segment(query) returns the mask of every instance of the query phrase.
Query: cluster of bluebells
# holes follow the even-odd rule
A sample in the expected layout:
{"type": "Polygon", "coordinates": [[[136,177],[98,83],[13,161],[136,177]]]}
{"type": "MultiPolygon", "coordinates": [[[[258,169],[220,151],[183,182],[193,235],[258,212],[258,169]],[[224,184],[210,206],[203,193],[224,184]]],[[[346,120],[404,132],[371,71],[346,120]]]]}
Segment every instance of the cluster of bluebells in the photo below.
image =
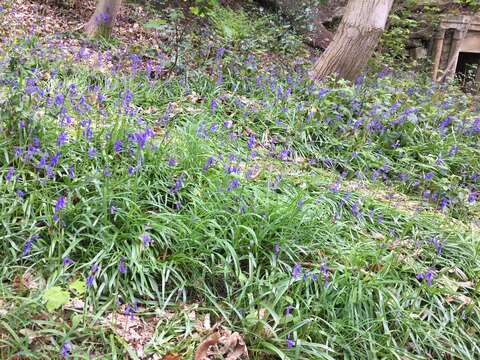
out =
{"type": "Polygon", "coordinates": [[[417,273],[416,275],[416,279],[420,281],[425,280],[426,285],[428,286],[432,286],[434,275],[434,274],[433,270],[429,269],[426,272],[422,273],[417,273]]]}
{"type": "MultiPolygon", "coordinates": [[[[319,271],[323,279],[323,285],[325,289],[327,289],[329,285],[329,274],[327,266],[323,263],[322,263],[320,267],[319,271]]],[[[292,280],[299,280],[302,274],[302,268],[300,264],[296,263],[293,268],[292,271],[292,275],[291,273],[292,280]]],[[[310,272],[308,269],[303,272],[303,279],[304,281],[308,281],[310,279],[314,282],[318,281],[319,277],[319,274],[310,272]]]]}
{"type": "MultiPolygon", "coordinates": [[[[263,72],[256,72],[256,62],[251,55],[240,65],[253,72],[243,83],[249,92],[259,94],[259,103],[252,104],[239,97],[217,95],[204,103],[210,123],[201,121],[196,130],[197,138],[208,140],[215,139],[226,149],[225,143],[237,145],[246,151],[246,157],[226,152],[209,156],[196,166],[201,173],[205,174],[217,166],[223,168],[226,178],[221,191],[234,194],[241,191],[240,181],[242,170],[247,181],[254,181],[253,173],[260,167],[254,162],[264,153],[283,164],[293,161],[298,140],[292,141],[284,134],[301,133],[307,128],[322,146],[316,148],[308,164],[341,171],[330,189],[333,193],[339,192],[341,179],[352,177],[384,182],[388,184],[398,181],[404,187],[417,193],[426,201],[436,203],[441,210],[445,210],[457,203],[456,193],[467,190],[467,203],[473,204],[480,198],[478,160],[463,164],[458,158],[473,150],[466,145],[477,142],[480,134],[480,117],[473,119],[459,118],[449,102],[444,103],[435,115],[434,120],[427,123],[421,106],[416,107],[400,93],[394,95],[392,104],[360,102],[354,93],[337,91],[303,81],[307,77],[297,66],[282,80],[273,68],[263,72]],[[410,150],[405,145],[412,126],[423,126],[441,139],[429,155],[435,158],[434,170],[422,171],[415,161],[400,167],[396,157],[410,150]],[[272,114],[271,139],[264,141],[260,135],[249,129],[244,133],[240,132],[243,125],[255,121],[260,111],[272,114]],[[458,186],[451,185],[447,190],[438,185],[452,174],[460,176],[461,180],[458,186]],[[377,162],[366,161],[360,147],[369,147],[377,157],[377,162]],[[223,108],[232,107],[236,117],[234,121],[221,119],[223,108]],[[341,145],[323,146],[322,136],[332,139],[346,139],[341,145]],[[293,97],[299,94],[307,100],[299,102],[293,97]],[[298,125],[291,124],[290,118],[299,119],[298,125]],[[364,144],[357,144],[358,139],[364,139],[364,144]],[[244,171],[239,163],[246,163],[244,171]],[[313,108],[322,108],[321,114],[313,108]]],[[[58,79],[58,88],[41,84],[42,74],[39,69],[34,69],[22,88],[17,82],[8,84],[13,91],[21,90],[33,101],[35,109],[43,108],[58,115],[57,127],[51,144],[45,143],[38,133],[31,132],[26,143],[15,145],[13,149],[15,163],[6,165],[5,181],[10,184],[15,182],[19,164],[32,170],[39,183],[74,181],[78,163],[69,163],[66,155],[67,147],[75,145],[81,150],[84,161],[106,182],[118,173],[141,174],[144,164],[146,150],[156,150],[153,140],[155,132],[144,120],[135,105],[134,89],[125,88],[109,99],[103,91],[114,85],[108,83],[105,89],[90,85],[85,92],[71,84],[67,87],[58,79]],[[97,131],[99,125],[107,126],[109,118],[105,109],[105,102],[115,103],[119,114],[130,126],[126,134],[119,136],[109,131],[97,131]],[[80,130],[78,140],[69,132],[73,124],[73,119],[77,119],[80,130]],[[103,154],[108,154],[112,160],[105,160],[103,154]]],[[[329,287],[329,269],[322,263],[318,271],[303,270],[301,264],[294,264],[291,275],[293,280],[322,281],[325,289],[329,287]]],[[[360,202],[352,200],[348,193],[339,202],[339,208],[348,207],[353,218],[360,218],[365,211],[360,202]]],[[[169,196],[173,197],[185,190],[184,182],[191,174],[184,172],[170,179],[169,196]]],[[[220,87],[224,84],[222,59],[225,49],[220,47],[215,54],[215,85],[220,87]]],[[[66,206],[66,195],[54,198],[53,220],[58,223],[66,206]]],[[[138,76],[141,63],[140,56],[131,53],[129,60],[131,76],[138,76]]],[[[171,102],[156,125],[167,127],[174,114],[171,102]]],[[[430,269],[425,272],[416,274],[416,278],[431,287],[435,273],[430,269]]],[[[93,286],[100,265],[94,264],[87,275],[86,282],[87,288],[93,286]]],[[[79,62],[92,58],[92,53],[82,46],[74,58],[79,62]]],[[[268,181],[268,190],[278,189],[283,175],[276,175],[268,181]]],[[[37,236],[33,235],[23,245],[22,256],[28,255],[37,236]]],[[[117,272],[122,275],[127,273],[126,258],[122,256],[118,259],[117,272]]],[[[144,249],[152,244],[151,235],[146,232],[138,236],[144,249]]],[[[377,90],[381,91],[389,71],[384,69],[378,76],[377,90]]],[[[24,132],[31,127],[32,119],[19,120],[16,126],[24,132]]],[[[437,239],[432,239],[431,244],[438,256],[442,256],[443,244],[437,239]]],[[[148,62],[145,74],[150,80],[153,72],[158,74],[162,70],[148,62]]],[[[125,314],[132,318],[137,311],[138,304],[126,305],[125,314]]],[[[60,353],[65,359],[71,352],[71,345],[67,342],[62,345],[60,353]]],[[[166,164],[174,171],[178,168],[176,158],[170,154],[166,164]]],[[[425,103],[433,98],[429,90],[420,95],[425,103]]],[[[100,14],[97,19],[100,24],[109,21],[108,14],[100,14]]],[[[287,349],[296,345],[289,333],[286,338],[287,349]]],[[[279,259],[280,247],[277,241],[274,245],[274,258],[279,259]]],[[[109,60],[111,53],[98,56],[97,63],[109,60]]],[[[354,84],[357,90],[366,82],[362,76],[354,84]]],[[[296,203],[300,211],[306,207],[303,197],[296,203]]],[[[62,261],[64,267],[74,264],[70,258],[64,257],[62,261]]],[[[180,201],[175,198],[174,207],[179,212],[182,208],[180,201]]],[[[26,193],[16,188],[17,197],[23,198],[26,193]]],[[[290,315],[293,308],[290,304],[285,311],[285,316],[290,315]]],[[[116,214],[117,208],[110,204],[110,214],[116,214]]],[[[376,223],[381,224],[384,217],[376,215],[376,223]]],[[[50,74],[52,81],[57,77],[53,68],[50,74]]],[[[371,211],[367,215],[373,222],[375,214],[371,211]]],[[[412,151],[411,157],[418,155],[412,151]]]]}

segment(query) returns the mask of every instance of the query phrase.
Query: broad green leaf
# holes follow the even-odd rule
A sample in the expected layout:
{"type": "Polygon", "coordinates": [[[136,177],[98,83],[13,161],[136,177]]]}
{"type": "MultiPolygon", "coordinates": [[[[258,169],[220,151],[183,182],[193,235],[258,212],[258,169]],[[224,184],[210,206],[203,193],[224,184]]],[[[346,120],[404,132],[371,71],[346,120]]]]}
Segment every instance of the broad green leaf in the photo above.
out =
{"type": "Polygon", "coordinates": [[[148,29],[152,29],[157,30],[163,28],[161,27],[167,23],[167,21],[166,20],[160,19],[153,19],[144,24],[144,28],[148,29]]]}
{"type": "Polygon", "coordinates": [[[76,280],[71,283],[70,282],[69,289],[75,290],[78,295],[83,295],[85,292],[86,287],[85,286],[85,281],[80,279],[76,279],[76,280]]]}
{"type": "Polygon", "coordinates": [[[68,291],[64,290],[60,286],[55,286],[50,288],[45,291],[43,295],[43,299],[47,301],[46,307],[48,311],[52,311],[64,305],[69,302],[70,298],[68,291]]]}

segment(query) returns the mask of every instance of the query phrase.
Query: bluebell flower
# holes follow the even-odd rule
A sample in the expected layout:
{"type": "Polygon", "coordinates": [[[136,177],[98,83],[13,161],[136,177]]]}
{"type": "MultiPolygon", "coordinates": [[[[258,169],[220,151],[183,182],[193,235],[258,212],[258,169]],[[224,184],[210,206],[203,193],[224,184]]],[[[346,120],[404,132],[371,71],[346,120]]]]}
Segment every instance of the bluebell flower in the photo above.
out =
{"type": "Polygon", "coordinates": [[[61,209],[65,207],[65,197],[62,195],[57,198],[54,208],[54,213],[57,214],[61,209]]]}
{"type": "Polygon", "coordinates": [[[10,167],[7,172],[6,177],[6,181],[10,181],[14,175],[14,168],[12,167],[10,167]]]}
{"type": "Polygon", "coordinates": [[[479,193],[471,191],[469,194],[467,199],[468,203],[472,204],[472,203],[476,202],[477,198],[479,195],[479,193]]]}
{"type": "Polygon", "coordinates": [[[239,186],[239,180],[237,178],[233,178],[235,179],[232,179],[230,183],[227,187],[226,191],[228,192],[232,192],[231,191],[239,186]]]}
{"type": "Polygon", "coordinates": [[[215,99],[212,99],[210,103],[210,109],[211,113],[214,113],[217,107],[217,103],[215,99]]]}
{"type": "Polygon", "coordinates": [[[275,257],[278,257],[280,250],[279,244],[280,243],[276,242],[274,244],[273,250],[274,248],[274,253],[275,257]]]}
{"type": "Polygon", "coordinates": [[[68,170],[68,176],[70,179],[74,179],[74,170],[73,165],[70,165],[69,169],[68,170]]]}
{"type": "Polygon", "coordinates": [[[286,342],[288,350],[289,349],[293,348],[295,346],[295,342],[291,339],[291,335],[290,333],[287,337],[286,342]]]}
{"type": "Polygon", "coordinates": [[[69,357],[71,350],[71,346],[69,342],[64,342],[60,349],[60,353],[61,357],[65,359],[69,357]]]}
{"type": "Polygon", "coordinates": [[[126,272],[125,259],[122,255],[122,257],[120,257],[118,264],[118,272],[121,274],[125,274],[126,272]]]}
{"type": "Polygon", "coordinates": [[[26,255],[30,252],[31,248],[32,245],[34,240],[38,239],[40,237],[37,235],[33,235],[27,240],[23,246],[22,254],[21,255],[22,257],[26,255]]]}
{"type": "Polygon", "coordinates": [[[67,257],[64,257],[62,260],[62,262],[64,266],[68,266],[72,264],[73,264],[73,260],[67,257]]]}
{"type": "Polygon", "coordinates": [[[441,210],[445,209],[448,203],[448,199],[444,197],[442,197],[440,201],[439,206],[441,210]]]}
{"type": "Polygon", "coordinates": [[[433,271],[429,269],[425,274],[424,276],[427,286],[432,286],[433,278],[433,271]]]}
{"type": "Polygon", "coordinates": [[[66,143],[66,142],[68,138],[66,134],[62,132],[62,133],[59,134],[56,141],[56,146],[59,147],[66,143]]]}
{"type": "Polygon", "coordinates": [[[297,263],[294,266],[292,273],[292,278],[295,280],[300,276],[301,272],[301,265],[297,263]]]}
{"type": "Polygon", "coordinates": [[[23,198],[25,194],[22,190],[16,190],[17,197],[18,196],[21,198],[23,198]]]}
{"type": "Polygon", "coordinates": [[[114,151],[117,154],[121,152],[122,146],[122,141],[120,140],[116,140],[113,145],[114,151]]]}
{"type": "Polygon", "coordinates": [[[51,167],[53,167],[57,165],[58,163],[59,157],[60,159],[61,154],[60,152],[56,152],[55,155],[53,155],[50,159],[50,163],[49,163],[51,167]]]}
{"type": "Polygon", "coordinates": [[[94,147],[92,147],[88,149],[88,159],[91,160],[94,158],[97,152],[96,148],[94,147]]]}
{"type": "Polygon", "coordinates": [[[149,246],[150,242],[151,242],[151,238],[149,234],[145,233],[141,235],[140,238],[143,243],[144,246],[149,246]]]}
{"type": "Polygon", "coordinates": [[[205,162],[202,167],[202,171],[204,172],[208,170],[212,165],[213,164],[215,159],[214,156],[210,156],[205,162]]]}

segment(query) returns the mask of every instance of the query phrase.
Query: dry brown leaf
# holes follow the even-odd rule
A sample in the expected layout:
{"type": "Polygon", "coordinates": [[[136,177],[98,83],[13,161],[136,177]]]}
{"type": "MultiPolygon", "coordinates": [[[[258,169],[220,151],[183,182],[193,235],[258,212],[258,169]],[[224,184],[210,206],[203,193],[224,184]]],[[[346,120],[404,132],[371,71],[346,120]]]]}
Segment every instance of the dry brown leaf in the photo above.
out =
{"type": "Polygon", "coordinates": [[[26,328],[19,330],[19,333],[28,339],[28,344],[30,345],[38,339],[45,337],[45,336],[30,329],[26,328]]]}
{"type": "Polygon", "coordinates": [[[162,356],[162,360],[182,360],[182,357],[179,355],[175,353],[170,353],[166,354],[163,358],[162,356]]]}
{"type": "Polygon", "coordinates": [[[127,305],[122,305],[118,310],[122,312],[114,315],[110,313],[103,321],[105,325],[110,326],[115,333],[127,342],[130,347],[136,351],[137,355],[140,359],[146,358],[144,348],[153,336],[155,329],[155,325],[158,321],[158,318],[143,319],[138,316],[131,317],[124,314],[127,305]]]}
{"type": "Polygon", "coordinates": [[[200,103],[202,101],[202,97],[197,93],[194,91],[193,91],[185,98],[188,100],[193,103],[200,103]]]}
{"type": "Polygon", "coordinates": [[[201,343],[200,344],[197,348],[195,355],[194,360],[209,360],[208,353],[211,346],[218,344],[220,338],[220,334],[219,333],[215,333],[211,335],[201,343]]]}
{"type": "Polygon", "coordinates": [[[227,360],[235,360],[239,359],[245,355],[246,358],[248,358],[248,353],[246,345],[242,337],[236,332],[226,337],[223,337],[219,340],[225,344],[222,350],[222,353],[227,356],[224,358],[227,360]]]}
{"type": "Polygon", "coordinates": [[[64,306],[65,309],[73,309],[80,310],[84,308],[85,302],[80,299],[72,299],[70,302],[65,305],[64,306]]]}
{"type": "Polygon", "coordinates": [[[20,291],[37,289],[40,288],[40,283],[42,279],[38,277],[37,277],[29,271],[27,271],[21,276],[16,275],[12,283],[12,288],[16,291],[20,291]]]}

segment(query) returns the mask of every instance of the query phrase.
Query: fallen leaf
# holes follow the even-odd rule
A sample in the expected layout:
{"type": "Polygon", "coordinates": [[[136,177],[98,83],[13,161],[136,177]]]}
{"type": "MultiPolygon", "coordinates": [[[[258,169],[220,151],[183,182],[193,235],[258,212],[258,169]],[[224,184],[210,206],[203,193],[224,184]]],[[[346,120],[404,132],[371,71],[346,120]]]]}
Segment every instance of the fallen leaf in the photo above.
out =
{"type": "Polygon", "coordinates": [[[210,347],[219,343],[220,335],[219,333],[215,333],[211,335],[201,343],[200,344],[197,348],[195,355],[194,360],[209,360],[208,353],[210,347]]]}
{"type": "Polygon", "coordinates": [[[166,354],[163,358],[162,356],[162,360],[182,360],[182,357],[179,355],[175,353],[170,353],[166,354]]]}

